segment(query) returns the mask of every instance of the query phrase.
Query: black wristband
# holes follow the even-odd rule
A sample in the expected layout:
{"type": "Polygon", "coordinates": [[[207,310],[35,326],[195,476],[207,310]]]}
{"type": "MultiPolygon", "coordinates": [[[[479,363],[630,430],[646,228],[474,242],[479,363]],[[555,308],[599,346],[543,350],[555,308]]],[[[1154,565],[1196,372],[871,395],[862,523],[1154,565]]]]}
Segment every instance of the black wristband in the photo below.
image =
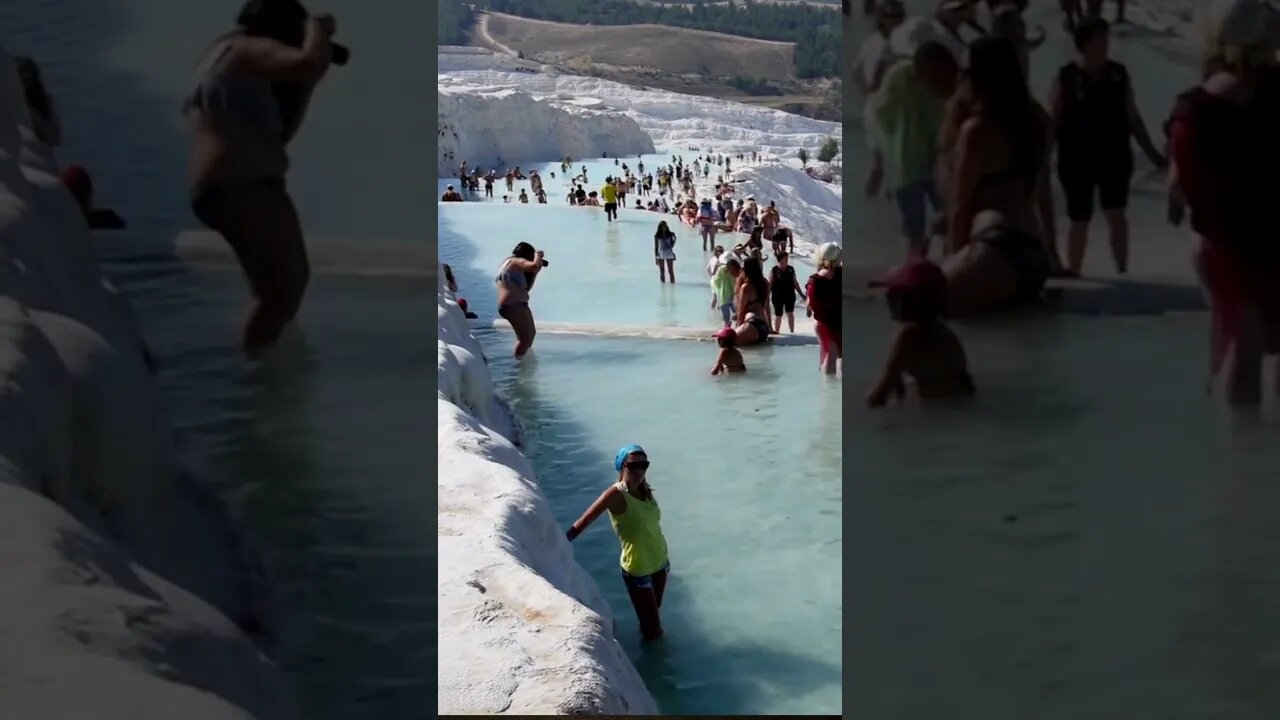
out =
{"type": "Polygon", "coordinates": [[[569,542],[572,542],[579,534],[579,532],[575,526],[571,526],[566,532],[566,537],[569,542]]]}

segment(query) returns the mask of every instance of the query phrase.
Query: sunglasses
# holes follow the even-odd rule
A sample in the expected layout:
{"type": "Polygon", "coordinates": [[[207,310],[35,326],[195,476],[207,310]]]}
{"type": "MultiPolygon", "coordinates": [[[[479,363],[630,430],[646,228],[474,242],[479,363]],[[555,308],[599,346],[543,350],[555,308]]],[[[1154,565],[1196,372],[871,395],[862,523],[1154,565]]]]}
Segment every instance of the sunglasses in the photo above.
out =
{"type": "Polygon", "coordinates": [[[644,470],[650,468],[650,462],[646,460],[647,461],[630,461],[624,463],[624,467],[629,469],[644,470]]]}

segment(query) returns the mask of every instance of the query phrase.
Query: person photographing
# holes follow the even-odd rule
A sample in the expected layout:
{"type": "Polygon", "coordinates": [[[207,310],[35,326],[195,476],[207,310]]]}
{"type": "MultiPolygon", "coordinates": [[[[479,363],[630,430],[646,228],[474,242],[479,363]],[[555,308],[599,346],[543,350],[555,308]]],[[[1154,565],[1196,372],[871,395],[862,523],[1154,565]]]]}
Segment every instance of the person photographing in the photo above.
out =
{"type": "Polygon", "coordinates": [[[333,64],[345,64],[350,52],[332,41],[337,27],[332,15],[311,16],[298,0],[248,0],[237,15],[235,29],[215,39],[199,64],[195,88],[182,103],[191,136],[189,181],[194,215],[231,246],[248,280],[256,301],[243,331],[243,350],[251,356],[276,344],[285,326],[297,315],[310,273],[300,219],[284,182],[289,168],[288,146],[304,122],[313,92],[333,64]]]}
{"type": "Polygon", "coordinates": [[[517,338],[513,353],[514,358],[522,358],[529,351],[536,336],[536,325],[529,305],[530,293],[538,275],[549,263],[541,250],[537,250],[528,242],[521,242],[516,245],[511,254],[502,264],[495,279],[498,299],[498,315],[509,323],[517,338]]]}

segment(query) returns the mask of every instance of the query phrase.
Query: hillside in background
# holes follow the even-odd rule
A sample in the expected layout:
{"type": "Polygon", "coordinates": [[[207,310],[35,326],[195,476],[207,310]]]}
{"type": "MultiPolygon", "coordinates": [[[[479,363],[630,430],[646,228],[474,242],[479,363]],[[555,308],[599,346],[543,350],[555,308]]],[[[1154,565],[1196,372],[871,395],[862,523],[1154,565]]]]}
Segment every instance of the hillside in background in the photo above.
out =
{"type": "Polygon", "coordinates": [[[475,19],[471,10],[488,10],[527,18],[566,23],[600,25],[631,25],[652,24],[715,32],[755,39],[794,43],[794,74],[801,79],[836,78],[841,72],[841,38],[840,15],[831,3],[687,3],[673,4],[619,0],[443,0],[438,5],[438,44],[465,44],[475,19]]]}
{"type": "Polygon", "coordinates": [[[756,40],[710,32],[657,25],[635,25],[596,27],[586,31],[582,25],[534,20],[503,14],[485,13],[480,20],[475,39],[535,61],[590,74],[604,66],[639,72],[656,71],[705,79],[748,78],[770,82],[787,82],[795,79],[792,43],[756,40]]]}
{"type": "Polygon", "coordinates": [[[759,18],[783,16],[818,18],[836,28],[831,32],[822,22],[807,29],[813,37],[839,37],[839,17],[833,6],[775,5],[753,2],[742,5],[660,5],[649,0],[647,6],[631,0],[598,0],[592,3],[575,0],[479,0],[442,0],[438,6],[438,45],[474,45],[558,68],[568,73],[602,78],[628,84],[759,105],[832,122],[840,118],[841,89],[838,75],[806,75],[800,62],[814,46],[801,39],[764,38],[759,35],[803,35],[798,26],[775,27],[769,32],[757,32],[771,26],[759,18]],[[749,28],[754,34],[736,34],[722,30],[687,27],[699,23],[732,28],[753,17],[766,24],[749,28]],[[578,15],[600,20],[590,25],[532,17],[536,15],[578,15]],[[662,17],[686,23],[621,23],[632,17],[662,17]],[[497,7],[519,6],[521,13],[497,12],[497,7]]]}

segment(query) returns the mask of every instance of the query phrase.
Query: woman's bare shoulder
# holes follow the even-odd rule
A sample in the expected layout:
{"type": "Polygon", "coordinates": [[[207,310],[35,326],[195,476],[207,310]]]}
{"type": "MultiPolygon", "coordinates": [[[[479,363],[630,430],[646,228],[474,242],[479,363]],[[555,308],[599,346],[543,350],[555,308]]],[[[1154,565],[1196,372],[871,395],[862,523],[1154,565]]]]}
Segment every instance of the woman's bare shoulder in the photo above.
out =
{"type": "Polygon", "coordinates": [[[614,514],[620,514],[626,510],[626,502],[618,485],[614,484],[606,488],[600,497],[600,501],[604,503],[605,508],[614,514]]]}
{"type": "Polygon", "coordinates": [[[964,120],[960,125],[957,135],[957,143],[962,146],[971,146],[979,144],[984,144],[990,141],[993,130],[993,124],[980,115],[974,115],[964,120]]]}

